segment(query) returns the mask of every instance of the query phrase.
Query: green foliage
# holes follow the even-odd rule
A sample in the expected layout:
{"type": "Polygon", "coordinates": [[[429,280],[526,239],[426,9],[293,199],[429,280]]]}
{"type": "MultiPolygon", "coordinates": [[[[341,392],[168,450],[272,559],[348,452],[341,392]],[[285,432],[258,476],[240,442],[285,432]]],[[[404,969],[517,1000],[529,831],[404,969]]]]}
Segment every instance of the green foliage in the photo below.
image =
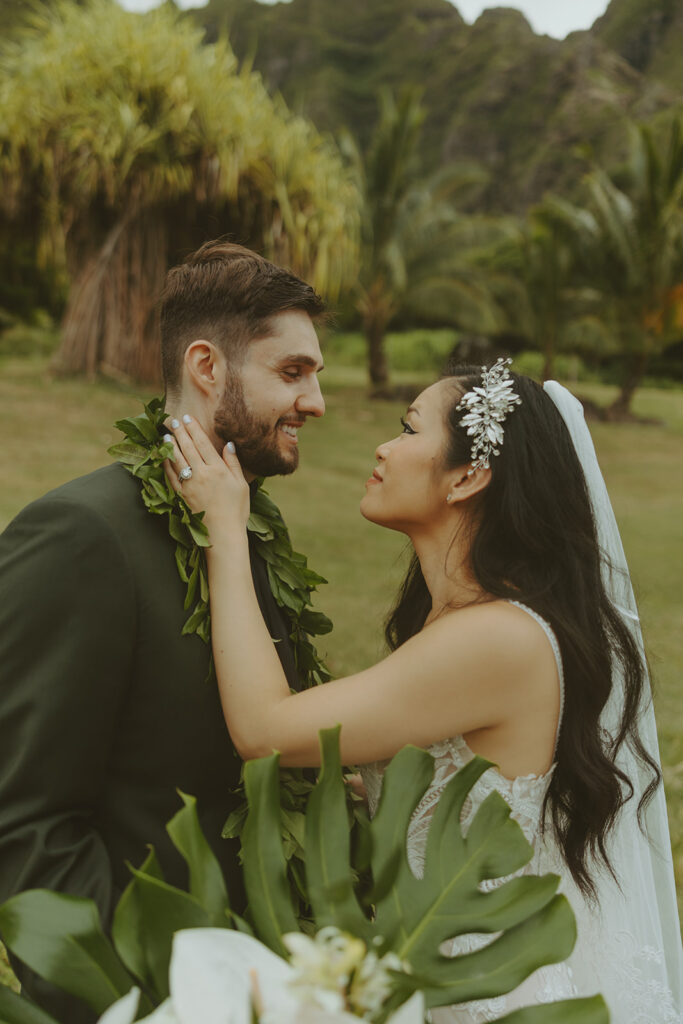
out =
{"type": "MultiPolygon", "coordinates": [[[[481,891],[481,881],[514,873],[526,864],[532,851],[502,798],[495,792],[484,801],[463,837],[459,816],[472,785],[491,765],[477,757],[448,782],[430,825],[423,878],[413,876],[406,857],[406,833],[413,809],[429,784],[434,768],[430,754],[410,746],[398,753],[386,771],[382,799],[371,826],[372,918],[356,897],[337,729],[321,732],[322,769],[307,808],[306,847],[307,880],[317,928],[330,923],[361,938],[380,954],[394,950],[410,972],[395,975],[397,990],[387,1012],[418,988],[424,991],[429,1007],[497,995],[512,989],[538,967],[566,958],[576,938],[573,916],[564,897],[556,895],[557,876],[520,876],[501,883],[489,892],[481,891]],[[501,933],[483,950],[453,959],[440,954],[443,941],[467,932],[501,933]]],[[[173,934],[181,929],[229,924],[230,912],[216,861],[201,831],[193,798],[183,796],[184,806],[168,825],[170,837],[189,865],[191,894],[164,883],[153,851],[133,877],[116,910],[112,937],[126,970],[101,930],[93,902],[36,889],[12,898],[0,908],[0,923],[11,950],[47,980],[86,1001],[99,1014],[137,980],[158,1004],[168,996],[168,972],[173,934]]],[[[250,809],[242,841],[249,916],[257,938],[285,957],[282,934],[297,930],[280,834],[278,754],[248,763],[244,772],[250,809]]],[[[600,997],[519,1011],[507,1018],[511,1024],[587,1024],[607,1024],[607,1012],[600,997]]],[[[13,993],[0,988],[0,1010],[5,1024],[52,1024],[50,1018],[13,993]]]]}
{"type": "Polygon", "coordinates": [[[188,865],[190,884],[190,893],[208,914],[214,927],[225,926],[226,920],[230,913],[229,898],[221,869],[201,829],[198,818],[195,797],[180,793],[184,806],[167,825],[167,830],[174,844],[188,865]]]}
{"type": "Polygon", "coordinates": [[[83,999],[96,1013],[101,1013],[113,1002],[129,990],[131,980],[102,930],[96,905],[93,901],[45,890],[29,890],[13,897],[0,906],[0,929],[6,946],[31,969],[69,993],[83,999]]]}
{"type": "Polygon", "coordinates": [[[546,203],[547,215],[575,251],[579,282],[599,293],[604,307],[602,319],[614,325],[625,367],[622,392],[614,407],[628,411],[632,395],[642,378],[650,358],[679,336],[674,324],[677,307],[677,287],[683,278],[683,121],[679,116],[670,120],[667,138],[658,145],[652,130],[644,125],[632,128],[628,163],[618,171],[610,173],[596,165],[585,178],[587,204],[582,208],[557,198],[546,203]]]}
{"type": "MultiPolygon", "coordinates": [[[[208,532],[202,521],[203,513],[195,514],[169,484],[162,466],[165,460],[173,457],[173,444],[164,441],[166,413],[164,400],[156,398],[145,405],[144,412],[138,416],[117,421],[115,426],[127,439],[110,447],[108,453],[124,465],[128,471],[142,481],[141,496],[150,513],[167,517],[170,537],[176,542],[175,556],[178,572],[187,589],[184,607],[190,614],[183,627],[183,634],[197,634],[207,646],[211,640],[209,604],[208,573],[203,549],[210,545],[208,532]]],[[[214,672],[211,663],[210,678],[214,672]]]]}
{"type": "Polygon", "coordinates": [[[116,950],[121,960],[134,977],[150,991],[154,993],[156,986],[153,962],[153,945],[156,932],[156,921],[151,919],[144,900],[143,888],[139,878],[143,876],[163,881],[162,873],[153,850],[151,850],[141,868],[139,873],[127,887],[121,897],[115,911],[112,924],[112,939],[116,950]]]}
{"type": "Polygon", "coordinates": [[[91,0],[84,5],[58,0],[48,8],[36,9],[28,26],[6,41],[0,51],[0,160],[1,206],[10,220],[29,213],[41,223],[37,263],[65,268],[69,251],[70,262],[88,260],[108,236],[111,251],[122,231],[145,216],[191,226],[201,208],[223,213],[223,223],[291,266],[333,297],[354,273],[357,237],[357,193],[332,141],[318,133],[310,123],[290,113],[281,100],[271,98],[257,73],[241,72],[226,40],[203,46],[203,33],[168,4],[141,16],[123,10],[114,0],[91,0]]]}
{"type": "MultiPolygon", "coordinates": [[[[561,354],[554,359],[554,371],[557,379],[567,382],[589,381],[594,382],[598,379],[598,374],[587,367],[583,360],[577,355],[561,354]]],[[[544,354],[538,351],[525,350],[514,357],[512,367],[515,372],[529,376],[539,381],[543,380],[543,372],[545,361],[544,354]]]]}
{"type": "Polygon", "coordinates": [[[298,930],[297,918],[293,910],[287,876],[287,864],[280,836],[280,812],[278,758],[274,757],[247,762],[244,773],[246,793],[249,810],[241,836],[244,880],[249,899],[249,916],[258,937],[273,950],[284,956],[286,952],[281,940],[282,933],[298,930]]]}
{"type": "Polygon", "coordinates": [[[3,317],[0,310],[0,358],[15,357],[39,357],[52,355],[57,347],[59,340],[59,334],[50,317],[40,311],[33,312],[32,322],[24,323],[15,321],[11,316],[3,317]],[[3,318],[6,322],[6,326],[2,325],[3,318]]]}
{"type": "Polygon", "coordinates": [[[374,933],[355,896],[354,889],[354,873],[350,868],[350,838],[348,824],[345,787],[343,783],[339,746],[339,728],[321,732],[321,768],[316,785],[310,796],[306,810],[305,837],[305,860],[306,882],[316,928],[334,925],[371,943],[374,933]]]}
{"type": "Polygon", "coordinates": [[[20,985],[10,965],[6,950],[1,941],[0,944],[0,992],[4,985],[17,993],[20,991],[20,985]]]}
{"type": "Polygon", "coordinates": [[[683,72],[680,59],[680,40],[683,29],[683,13],[675,0],[613,0],[605,13],[596,23],[593,30],[596,37],[622,56],[641,73],[664,82],[679,93],[683,87],[683,72]]]}
{"type": "Polygon", "coordinates": [[[131,919],[127,922],[124,914],[121,918],[118,935],[123,954],[127,956],[127,964],[135,965],[140,980],[144,982],[157,1001],[161,1001],[169,995],[168,974],[173,936],[176,931],[186,928],[208,927],[212,924],[210,916],[194,897],[145,872],[131,868],[134,877],[129,887],[133,887],[127,904],[131,919]],[[135,923],[139,928],[137,939],[141,947],[142,957],[136,961],[132,959],[137,951],[132,944],[124,948],[125,935],[130,936],[135,923]]]}
{"type": "Polygon", "coordinates": [[[0,983],[0,1020],[5,1024],[57,1024],[53,1017],[15,992],[0,983]]]}
{"type": "MultiPolygon", "coordinates": [[[[404,371],[431,372],[437,377],[457,343],[458,333],[452,328],[431,329],[422,329],[388,332],[385,341],[387,358],[391,372],[404,371]]],[[[323,353],[328,361],[333,360],[336,367],[363,367],[367,360],[367,348],[360,332],[341,331],[336,332],[323,340],[323,353]]]]}
{"type": "MultiPolygon", "coordinates": [[[[461,831],[460,814],[471,787],[490,764],[478,757],[454,776],[441,797],[430,826],[423,878],[414,877],[407,860],[405,837],[410,817],[431,779],[434,764],[429,754],[409,746],[398,753],[385,772],[381,802],[371,825],[371,853],[373,918],[367,917],[356,897],[338,748],[338,728],[321,732],[322,769],[306,815],[306,867],[316,928],[331,922],[375,945],[379,954],[392,950],[411,968],[400,983],[424,991],[428,1007],[494,996],[513,989],[537,967],[566,959],[575,941],[574,917],[565,897],[556,894],[557,876],[518,876],[482,892],[481,882],[517,872],[530,858],[532,850],[500,795],[492,792],[478,810],[465,837],[461,831]],[[439,946],[448,939],[471,932],[500,933],[488,946],[474,953],[453,959],[442,955],[439,946]]],[[[280,845],[277,776],[278,754],[248,766],[258,780],[257,805],[250,807],[249,831],[244,837],[245,864],[261,863],[244,876],[255,934],[279,952],[281,928],[292,920],[280,845]]],[[[581,1022],[586,1004],[581,1000],[566,1005],[564,1020],[581,1022]]],[[[607,1022],[605,1004],[596,1019],[607,1022]]]]}
{"type": "Polygon", "coordinates": [[[293,107],[311,117],[320,128],[336,132],[344,125],[367,150],[377,124],[376,94],[382,87],[395,89],[399,83],[424,89],[426,116],[421,147],[425,167],[432,169],[460,159],[485,162],[491,176],[477,195],[477,210],[519,212],[541,199],[548,189],[574,193],[584,169],[573,148],[587,140],[604,159],[620,158],[623,117],[648,117],[680,100],[681,15],[672,0],[613,0],[614,13],[631,8],[631,35],[636,45],[651,47],[653,59],[649,67],[656,76],[666,55],[667,79],[678,92],[668,93],[651,77],[643,78],[604,44],[600,31],[575,34],[562,41],[535,35],[520,12],[502,8],[487,11],[471,26],[464,23],[455,5],[435,0],[348,0],[343,4],[314,0],[303,3],[266,5],[253,0],[215,0],[187,15],[195,22],[206,26],[211,38],[226,29],[239,58],[251,60],[273,89],[279,90],[293,107]]]}
{"type": "MultiPolygon", "coordinates": [[[[163,441],[166,416],[163,399],[153,399],[139,416],[118,421],[115,426],[124,433],[126,440],[111,447],[108,451],[142,482],[142,498],[150,513],[167,516],[170,536],[176,543],[175,558],[179,575],[186,586],[185,610],[191,612],[183,628],[183,634],[195,633],[208,645],[211,638],[208,573],[204,550],[211,542],[202,520],[203,512],[196,515],[168,483],[163,467],[165,459],[172,456],[172,445],[163,441]]],[[[290,620],[290,639],[301,689],[327,682],[330,676],[310,637],[330,633],[333,623],[322,613],[312,609],[311,594],[326,580],[310,569],[305,556],[293,550],[287,529],[278,508],[259,484],[251,498],[251,514],[247,525],[256,553],[265,562],[272,596],[290,620]]],[[[303,826],[302,810],[311,787],[302,771],[292,768],[281,773],[280,782],[285,810],[282,827],[287,843],[287,873],[293,888],[299,890],[301,898],[300,914],[305,914],[305,896],[301,884],[303,849],[296,840],[297,830],[303,826]]],[[[205,879],[206,864],[202,864],[192,879],[192,895],[199,895],[199,887],[211,885],[214,898],[207,911],[222,920],[225,893],[221,891],[218,878],[205,879]]],[[[237,806],[223,828],[223,838],[238,838],[247,816],[243,792],[239,792],[237,806]]],[[[214,673],[212,660],[208,678],[214,673]]],[[[182,840],[180,833],[174,840],[182,840]]]]}
{"type": "Polygon", "coordinates": [[[529,347],[538,349],[544,355],[543,379],[554,377],[554,362],[559,347],[565,348],[570,326],[587,298],[571,286],[576,255],[542,206],[533,209],[519,226],[511,225],[497,248],[487,256],[490,260],[489,273],[491,290],[506,313],[509,330],[527,339],[529,347]]]}
{"type": "Polygon", "coordinates": [[[483,330],[496,328],[497,322],[483,277],[462,254],[462,232],[472,232],[472,220],[457,216],[455,202],[486,177],[478,167],[455,166],[425,175],[418,153],[424,115],[420,90],[406,87],[396,96],[386,89],[380,93],[380,118],[372,144],[364,157],[348,138],[347,148],[352,156],[362,196],[362,233],[361,268],[355,302],[367,341],[370,379],[376,390],[385,390],[389,378],[384,344],[386,329],[399,312],[427,322],[451,323],[483,330]]]}
{"type": "Polygon", "coordinates": [[[565,1000],[533,1007],[529,1007],[517,1010],[498,1020],[497,1024],[570,1024],[574,1021],[578,1024],[609,1024],[609,1015],[601,996],[579,1000],[565,1000]]]}
{"type": "MultiPolygon", "coordinates": [[[[142,481],[142,498],[150,513],[167,516],[170,536],[176,543],[175,559],[180,578],[186,585],[185,611],[192,610],[183,628],[183,634],[196,634],[208,645],[211,638],[208,574],[204,549],[211,545],[209,535],[203,521],[203,513],[194,513],[167,480],[162,463],[173,456],[173,444],[164,441],[166,416],[164,399],[155,398],[145,405],[143,414],[118,421],[114,426],[125,435],[126,440],[110,447],[108,453],[122,463],[131,474],[142,481]]],[[[278,509],[259,485],[252,497],[251,512],[247,527],[254,540],[255,549],[266,563],[271,590],[276,603],[285,610],[291,622],[291,641],[301,684],[303,688],[329,680],[329,674],[319,658],[308,636],[324,634],[331,630],[333,624],[321,613],[311,611],[311,593],[326,580],[308,568],[305,556],[293,551],[286,527],[278,509]]]]}
{"type": "MultiPolygon", "coordinates": [[[[170,837],[189,867],[190,893],[166,884],[153,849],[139,870],[131,867],[132,879],[116,907],[112,928],[113,948],[102,932],[94,902],[43,890],[32,890],[15,896],[0,907],[0,927],[10,950],[49,982],[86,1001],[99,1014],[134,985],[140,983],[156,1004],[168,997],[168,978],[173,934],[180,929],[200,927],[230,927],[232,915],[221,870],[202,832],[197,815],[195,799],[181,794],[184,806],[167,825],[170,837]]],[[[4,1024],[50,1024],[50,1019],[31,1004],[0,987],[0,1017],[4,1024]]],[[[150,1001],[143,995],[140,1010],[150,1011],[150,1001]]]]}

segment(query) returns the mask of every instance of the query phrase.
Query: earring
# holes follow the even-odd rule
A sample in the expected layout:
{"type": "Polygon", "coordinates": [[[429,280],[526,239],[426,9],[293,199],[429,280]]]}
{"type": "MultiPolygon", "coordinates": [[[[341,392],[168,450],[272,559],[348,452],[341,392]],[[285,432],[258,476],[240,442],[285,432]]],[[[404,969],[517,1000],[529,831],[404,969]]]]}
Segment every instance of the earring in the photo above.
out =
{"type": "Polygon", "coordinates": [[[452,501],[452,495],[450,494],[448,494],[446,498],[446,502],[449,503],[452,501]]]}

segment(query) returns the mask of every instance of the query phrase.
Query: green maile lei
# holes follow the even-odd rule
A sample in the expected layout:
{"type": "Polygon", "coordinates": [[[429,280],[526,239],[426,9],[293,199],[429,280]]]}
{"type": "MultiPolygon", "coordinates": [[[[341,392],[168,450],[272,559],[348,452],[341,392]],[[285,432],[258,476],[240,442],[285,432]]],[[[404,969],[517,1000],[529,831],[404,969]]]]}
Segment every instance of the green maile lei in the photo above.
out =
{"type": "MultiPolygon", "coordinates": [[[[155,398],[145,405],[143,414],[117,421],[115,427],[125,435],[125,440],[110,447],[108,452],[141,482],[141,498],[151,514],[167,516],[169,534],[176,544],[175,557],[179,575],[186,587],[184,607],[189,614],[182,631],[183,635],[195,634],[206,644],[210,644],[211,631],[206,549],[211,544],[202,513],[194,513],[169,483],[162,463],[173,454],[173,445],[164,441],[166,413],[164,399],[155,398]]],[[[301,688],[306,689],[331,679],[329,671],[319,657],[310,637],[329,633],[333,625],[325,615],[312,609],[311,595],[325,579],[308,568],[306,557],[292,549],[287,528],[278,508],[263,489],[261,480],[251,497],[251,513],[247,526],[256,552],[266,563],[269,584],[274,600],[285,612],[291,625],[290,637],[301,688]]],[[[290,884],[299,901],[300,917],[308,917],[303,880],[303,858],[304,808],[313,784],[311,773],[296,769],[283,769],[281,774],[282,834],[288,860],[290,884]]],[[[239,786],[240,803],[225,824],[223,838],[239,837],[246,819],[247,807],[243,787],[239,786]]],[[[349,813],[352,818],[363,814],[354,801],[349,813]]],[[[212,657],[207,681],[216,681],[212,657]]]]}

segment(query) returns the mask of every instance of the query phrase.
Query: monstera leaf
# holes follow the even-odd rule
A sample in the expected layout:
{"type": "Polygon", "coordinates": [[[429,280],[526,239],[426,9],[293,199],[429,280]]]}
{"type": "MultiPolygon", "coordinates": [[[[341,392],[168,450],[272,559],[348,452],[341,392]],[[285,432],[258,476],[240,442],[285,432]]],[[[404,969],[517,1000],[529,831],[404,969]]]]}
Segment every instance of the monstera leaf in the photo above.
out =
{"type": "MultiPolygon", "coordinates": [[[[511,990],[538,967],[565,959],[575,942],[575,926],[570,906],[557,892],[558,877],[514,876],[528,861],[532,851],[502,798],[495,792],[482,803],[464,835],[460,825],[463,806],[474,783],[491,766],[477,757],[450,780],[434,812],[427,841],[423,877],[415,878],[407,860],[406,837],[411,815],[433,778],[433,758],[415,747],[404,748],[386,769],[379,808],[353,858],[337,729],[321,733],[322,767],[308,802],[305,819],[305,896],[313,911],[315,929],[331,925],[359,938],[380,955],[393,951],[409,970],[395,973],[396,991],[383,1008],[383,1021],[417,989],[431,1007],[496,996],[511,990]],[[449,957],[439,952],[444,942],[472,932],[492,935],[490,943],[475,952],[449,957]]],[[[100,1013],[137,985],[143,989],[138,1014],[164,1001],[169,993],[169,964],[174,933],[197,928],[233,927],[249,931],[283,958],[289,956],[281,936],[299,930],[282,837],[278,755],[247,763],[244,776],[249,810],[242,836],[244,879],[249,900],[247,924],[230,909],[221,870],[199,825],[194,798],[181,795],[184,805],[168,826],[169,835],[189,867],[190,893],[166,884],[153,851],[134,875],[115,912],[111,944],[101,928],[93,902],[39,890],[19,894],[0,907],[0,929],[10,951],[48,981],[82,999],[100,1013]]],[[[518,1009],[501,1020],[499,1024],[608,1024],[608,1013],[601,996],[518,1009]]],[[[32,1002],[6,989],[0,991],[0,1024],[57,1024],[32,1002]]]]}
{"type": "MultiPolygon", "coordinates": [[[[406,838],[409,821],[433,775],[433,760],[427,752],[408,746],[398,753],[385,772],[381,802],[371,825],[372,917],[356,894],[338,743],[339,728],[321,732],[322,769],[307,808],[305,848],[308,891],[317,929],[331,923],[363,939],[381,954],[393,950],[411,971],[401,977],[401,984],[423,990],[427,1006],[439,1006],[502,995],[514,988],[539,967],[563,961],[571,952],[576,938],[574,915],[564,896],[556,894],[560,878],[555,875],[514,877],[490,887],[481,884],[514,874],[528,862],[533,851],[502,797],[494,792],[481,804],[465,836],[460,826],[462,809],[473,784],[491,765],[477,757],[450,780],[438,803],[430,826],[422,879],[414,876],[407,861],[406,838]],[[443,942],[468,933],[488,933],[496,938],[476,952],[450,957],[439,952],[443,942]]],[[[282,952],[281,934],[291,928],[293,911],[285,878],[277,790],[277,755],[248,763],[245,770],[250,809],[243,841],[246,886],[255,934],[277,952],[282,952]]],[[[599,998],[556,1004],[561,1010],[537,1007],[510,1017],[510,1024],[537,1024],[556,1021],[607,1024],[608,1016],[603,1000],[599,998]]]]}

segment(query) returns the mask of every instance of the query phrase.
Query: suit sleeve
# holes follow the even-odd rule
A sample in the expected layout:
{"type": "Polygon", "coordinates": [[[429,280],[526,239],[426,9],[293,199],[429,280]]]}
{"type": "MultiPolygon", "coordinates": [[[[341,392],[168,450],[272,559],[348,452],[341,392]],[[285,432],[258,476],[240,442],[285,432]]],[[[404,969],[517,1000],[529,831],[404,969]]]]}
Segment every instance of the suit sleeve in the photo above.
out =
{"type": "Polygon", "coordinates": [[[136,629],[135,590],[123,547],[109,524],[97,512],[63,498],[45,498],[24,509],[0,538],[0,902],[20,891],[38,886],[94,899],[107,926],[119,893],[113,891],[111,865],[97,826],[97,809],[116,735],[116,724],[130,677],[136,629]]]}

